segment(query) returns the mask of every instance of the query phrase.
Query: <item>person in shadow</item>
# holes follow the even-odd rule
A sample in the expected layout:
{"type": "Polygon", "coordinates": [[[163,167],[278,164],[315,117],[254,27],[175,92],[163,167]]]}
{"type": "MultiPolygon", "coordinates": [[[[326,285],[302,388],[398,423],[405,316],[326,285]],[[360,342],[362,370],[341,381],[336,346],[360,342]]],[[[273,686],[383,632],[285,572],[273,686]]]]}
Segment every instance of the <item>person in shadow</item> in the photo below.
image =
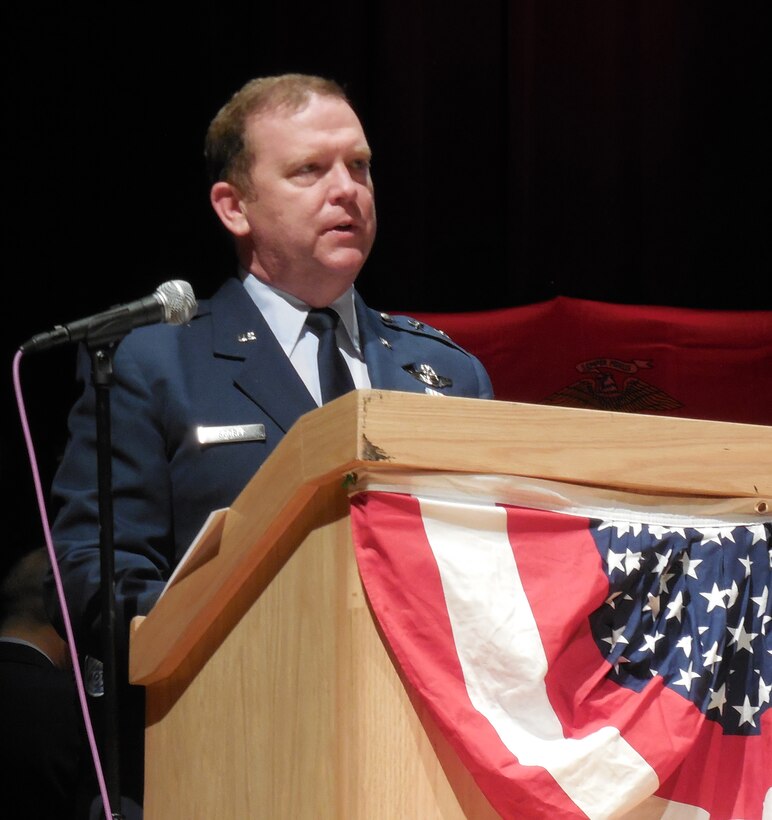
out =
{"type": "Polygon", "coordinates": [[[1,815],[9,820],[63,820],[87,816],[85,783],[90,779],[90,759],[68,646],[51,624],[44,608],[43,579],[50,560],[44,547],[25,552],[7,571],[0,582],[0,773],[1,815]]]}

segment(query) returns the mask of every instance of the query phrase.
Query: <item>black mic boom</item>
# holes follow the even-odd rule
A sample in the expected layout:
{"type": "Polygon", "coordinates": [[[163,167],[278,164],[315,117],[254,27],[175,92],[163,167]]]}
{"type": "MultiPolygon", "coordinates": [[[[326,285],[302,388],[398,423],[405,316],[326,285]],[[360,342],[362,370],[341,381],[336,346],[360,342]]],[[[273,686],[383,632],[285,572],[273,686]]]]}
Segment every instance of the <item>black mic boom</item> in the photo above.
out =
{"type": "Polygon", "coordinates": [[[153,294],[127,304],[114,307],[104,312],[63,325],[57,325],[52,330],[32,337],[20,347],[22,353],[43,351],[60,345],[82,341],[93,347],[103,346],[119,340],[135,328],[156,323],[183,324],[189,321],[196,312],[197,304],[192,288],[187,282],[180,280],[170,280],[160,285],[153,294]]]}

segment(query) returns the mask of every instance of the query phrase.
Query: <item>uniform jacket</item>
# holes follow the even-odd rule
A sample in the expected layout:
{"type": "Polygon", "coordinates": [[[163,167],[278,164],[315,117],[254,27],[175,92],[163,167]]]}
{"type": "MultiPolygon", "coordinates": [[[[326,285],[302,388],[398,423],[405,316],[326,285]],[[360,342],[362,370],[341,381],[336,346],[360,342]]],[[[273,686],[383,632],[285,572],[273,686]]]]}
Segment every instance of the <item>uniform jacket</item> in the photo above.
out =
{"type": "MultiPolygon", "coordinates": [[[[299,417],[317,407],[239,279],[228,280],[210,300],[200,301],[196,317],[185,326],[156,325],[132,330],[116,348],[110,397],[115,565],[116,633],[126,637],[132,616],[149,612],[169,575],[211,511],[229,505],[299,417]],[[264,424],[265,440],[199,445],[197,426],[264,424]]],[[[78,369],[85,390],[70,414],[68,445],[53,484],[53,534],[70,614],[83,651],[98,655],[99,549],[95,418],[90,356],[83,350],[78,369]]],[[[452,384],[428,388],[447,395],[492,399],[491,382],[481,363],[440,332],[404,317],[391,316],[369,309],[357,295],[356,307],[363,353],[373,388],[425,393],[428,386],[407,371],[426,364],[452,384]]]]}

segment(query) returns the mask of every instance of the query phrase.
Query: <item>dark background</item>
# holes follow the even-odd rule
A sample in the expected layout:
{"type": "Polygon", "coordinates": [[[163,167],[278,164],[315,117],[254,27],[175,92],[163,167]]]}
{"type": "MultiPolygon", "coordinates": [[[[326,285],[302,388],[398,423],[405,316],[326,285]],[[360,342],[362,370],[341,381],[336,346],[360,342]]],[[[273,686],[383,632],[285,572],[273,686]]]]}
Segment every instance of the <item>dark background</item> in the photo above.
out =
{"type": "MultiPolygon", "coordinates": [[[[2,335],[7,384],[2,396],[8,421],[0,452],[8,554],[43,537],[14,392],[11,367],[18,345],[37,332],[145,295],[169,278],[186,278],[203,298],[233,266],[230,250],[209,208],[201,145],[208,122],[232,92],[253,76],[296,70],[332,76],[349,89],[373,148],[380,234],[358,286],[371,306],[397,311],[471,311],[528,304],[560,295],[610,302],[716,309],[772,310],[769,271],[770,20],[767,3],[716,4],[669,2],[481,0],[466,4],[435,0],[316,3],[293,0],[187,4],[175,12],[163,5],[8,7],[0,13],[4,86],[5,288],[2,335]]],[[[66,411],[74,397],[73,350],[68,348],[22,359],[21,386],[45,489],[64,441],[66,411]]]]}

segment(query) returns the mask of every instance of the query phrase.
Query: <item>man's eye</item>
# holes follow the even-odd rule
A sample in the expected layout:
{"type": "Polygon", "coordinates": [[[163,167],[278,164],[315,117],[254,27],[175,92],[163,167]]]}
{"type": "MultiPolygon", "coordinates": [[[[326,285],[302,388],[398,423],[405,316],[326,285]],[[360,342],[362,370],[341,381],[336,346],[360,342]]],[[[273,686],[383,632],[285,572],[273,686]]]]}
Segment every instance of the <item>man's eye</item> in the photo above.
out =
{"type": "Polygon", "coordinates": [[[295,173],[299,175],[304,175],[311,174],[315,173],[318,169],[317,165],[313,163],[308,163],[301,166],[297,169],[295,173]]]}
{"type": "Polygon", "coordinates": [[[360,171],[369,171],[371,163],[369,159],[356,159],[351,163],[351,167],[355,170],[360,171]]]}

